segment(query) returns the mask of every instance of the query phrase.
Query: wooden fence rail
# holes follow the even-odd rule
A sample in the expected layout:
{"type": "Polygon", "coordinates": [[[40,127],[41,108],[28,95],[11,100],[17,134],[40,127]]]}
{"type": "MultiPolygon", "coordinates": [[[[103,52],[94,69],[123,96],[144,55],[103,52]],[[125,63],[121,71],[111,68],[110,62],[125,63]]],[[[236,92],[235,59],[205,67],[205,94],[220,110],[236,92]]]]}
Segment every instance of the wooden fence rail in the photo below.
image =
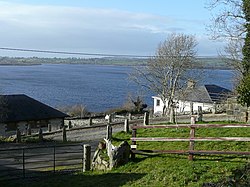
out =
{"type": "Polygon", "coordinates": [[[191,124],[189,125],[185,124],[173,125],[157,125],[137,126],[133,126],[132,129],[132,135],[131,142],[132,140],[131,148],[132,154],[131,158],[133,159],[135,158],[135,154],[148,153],[157,153],[180,154],[188,154],[188,158],[189,160],[193,160],[193,155],[210,154],[225,154],[232,155],[230,154],[241,155],[250,155],[250,152],[246,151],[232,151],[202,150],[194,150],[194,148],[195,142],[218,141],[229,141],[246,142],[250,142],[250,137],[196,137],[195,134],[195,130],[198,128],[250,128],[250,124],[194,124],[194,119],[191,119],[191,124]],[[188,128],[190,129],[189,138],[180,138],[160,137],[137,137],[137,129],[157,129],[160,128],[188,128]],[[189,142],[189,150],[137,150],[137,145],[135,144],[139,141],[156,142],[160,141],[169,142],[189,142]]]}

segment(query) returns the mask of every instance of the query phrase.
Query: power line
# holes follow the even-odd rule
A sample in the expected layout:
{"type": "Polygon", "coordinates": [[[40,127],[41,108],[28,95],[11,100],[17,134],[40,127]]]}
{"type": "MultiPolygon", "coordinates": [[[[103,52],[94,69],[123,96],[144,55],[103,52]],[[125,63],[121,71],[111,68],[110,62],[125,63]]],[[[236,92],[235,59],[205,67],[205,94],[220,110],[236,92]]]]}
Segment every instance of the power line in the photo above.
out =
{"type": "Polygon", "coordinates": [[[16,51],[27,52],[42,53],[57,54],[74,55],[92,56],[97,56],[114,57],[126,57],[143,58],[148,58],[152,56],[149,56],[138,55],[120,54],[113,54],[97,53],[93,53],[77,52],[59,51],[46,50],[30,49],[18,48],[0,47],[0,50],[16,51]]]}
{"type": "MultiPolygon", "coordinates": [[[[100,53],[96,53],[78,52],[74,52],[62,51],[46,50],[30,49],[20,48],[4,47],[0,47],[0,50],[14,51],[25,52],[39,53],[54,54],[74,55],[89,56],[109,57],[120,57],[137,58],[149,58],[153,56],[143,55],[139,55],[121,54],[112,54],[100,53]]],[[[196,56],[199,58],[216,58],[216,56],[196,56]]]]}

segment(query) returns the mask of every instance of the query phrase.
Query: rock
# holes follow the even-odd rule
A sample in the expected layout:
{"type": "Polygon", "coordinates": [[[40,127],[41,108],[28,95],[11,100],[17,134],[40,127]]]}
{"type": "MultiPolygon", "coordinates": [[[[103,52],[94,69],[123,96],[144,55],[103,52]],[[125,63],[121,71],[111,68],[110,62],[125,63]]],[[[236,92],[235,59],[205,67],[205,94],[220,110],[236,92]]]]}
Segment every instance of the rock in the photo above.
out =
{"type": "Polygon", "coordinates": [[[105,142],[100,142],[97,149],[94,154],[92,161],[92,169],[95,170],[110,170],[113,168],[118,167],[127,163],[128,163],[130,154],[130,146],[127,141],[122,142],[119,146],[113,146],[110,140],[105,139],[104,138],[105,142]]]}

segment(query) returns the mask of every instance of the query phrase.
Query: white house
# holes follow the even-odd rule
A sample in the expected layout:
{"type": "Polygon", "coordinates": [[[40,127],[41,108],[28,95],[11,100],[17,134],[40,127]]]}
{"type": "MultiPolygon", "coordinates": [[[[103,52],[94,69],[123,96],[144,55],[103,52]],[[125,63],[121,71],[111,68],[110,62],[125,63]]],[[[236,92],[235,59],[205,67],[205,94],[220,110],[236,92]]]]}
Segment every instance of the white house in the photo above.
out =
{"type": "MultiPolygon", "coordinates": [[[[216,105],[221,103],[226,100],[226,99],[232,95],[231,91],[225,88],[221,87],[217,85],[209,85],[197,86],[196,88],[195,84],[189,84],[184,93],[179,96],[179,100],[174,102],[176,102],[176,112],[179,113],[188,113],[192,111],[192,109],[194,113],[198,111],[198,107],[201,106],[203,111],[211,111],[215,109],[216,105]]],[[[162,113],[164,104],[163,103],[163,102],[159,96],[153,96],[154,102],[154,114],[158,114],[162,113]]]]}

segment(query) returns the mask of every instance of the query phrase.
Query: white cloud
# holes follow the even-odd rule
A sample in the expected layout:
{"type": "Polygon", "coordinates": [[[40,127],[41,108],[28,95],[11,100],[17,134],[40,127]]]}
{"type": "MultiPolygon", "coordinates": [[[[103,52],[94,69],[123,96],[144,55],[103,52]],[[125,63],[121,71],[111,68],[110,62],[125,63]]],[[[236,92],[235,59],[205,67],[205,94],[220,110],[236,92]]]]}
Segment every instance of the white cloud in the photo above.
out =
{"type": "Polygon", "coordinates": [[[192,32],[181,25],[181,21],[178,21],[172,18],[157,15],[124,11],[112,9],[96,9],[60,6],[50,6],[24,5],[11,3],[0,1],[0,26],[1,24],[0,37],[1,45],[9,47],[17,47],[43,49],[65,50],[95,52],[143,54],[144,55],[154,52],[159,42],[163,40],[168,32],[192,32]]]}

